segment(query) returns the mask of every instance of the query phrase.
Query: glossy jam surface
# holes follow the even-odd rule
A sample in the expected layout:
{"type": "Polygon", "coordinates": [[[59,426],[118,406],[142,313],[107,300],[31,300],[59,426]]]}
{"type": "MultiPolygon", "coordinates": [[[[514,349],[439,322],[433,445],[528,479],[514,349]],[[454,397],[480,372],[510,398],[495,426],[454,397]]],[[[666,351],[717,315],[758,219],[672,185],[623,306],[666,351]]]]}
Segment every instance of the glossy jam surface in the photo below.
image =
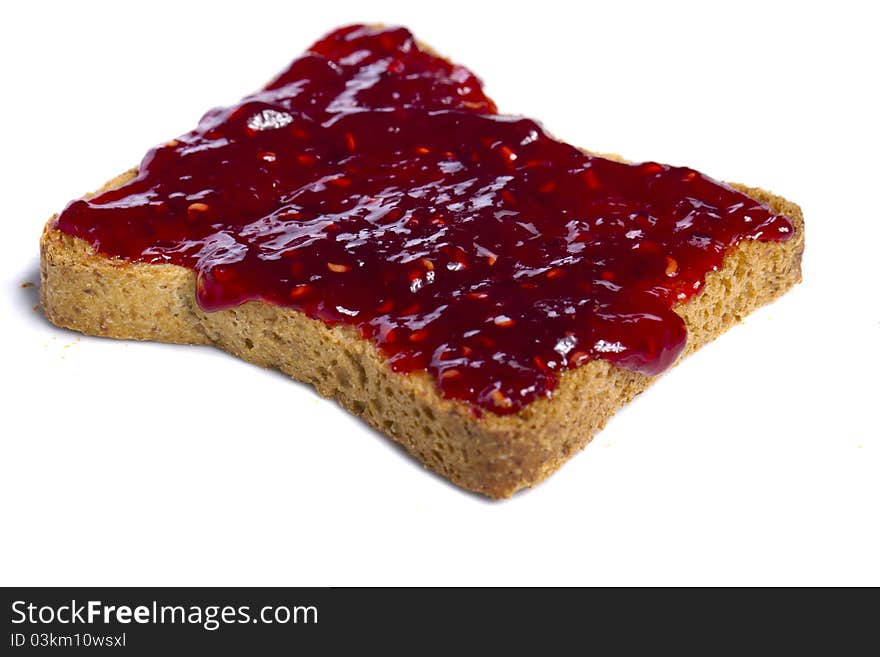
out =
{"type": "Polygon", "coordinates": [[[670,366],[685,345],[686,329],[671,307],[699,293],[706,274],[721,265],[726,251],[743,239],[785,240],[793,229],[789,221],[750,198],[691,169],[648,163],[630,165],[590,156],[547,135],[535,120],[499,115],[472,73],[420,49],[407,30],[352,26],[328,35],[264,89],[235,106],[208,111],[195,130],[147,153],[134,180],[91,199],[73,201],[57,219],[58,228],[93,243],[101,253],[137,261],[183,265],[197,272],[199,304],[212,311],[255,299],[299,309],[315,319],[352,325],[380,348],[396,371],[428,370],[444,395],[499,414],[515,412],[531,401],[550,395],[562,371],[597,357],[652,376],[670,366]]]}

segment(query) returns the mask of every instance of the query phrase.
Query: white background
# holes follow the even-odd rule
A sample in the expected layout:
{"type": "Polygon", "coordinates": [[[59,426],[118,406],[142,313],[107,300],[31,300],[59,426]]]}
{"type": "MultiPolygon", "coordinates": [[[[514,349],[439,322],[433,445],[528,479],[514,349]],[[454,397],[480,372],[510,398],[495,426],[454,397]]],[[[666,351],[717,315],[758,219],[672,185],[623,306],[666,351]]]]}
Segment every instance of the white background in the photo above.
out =
{"type": "Polygon", "coordinates": [[[162,3],[2,3],[0,29],[3,230],[0,451],[0,584],[12,585],[669,584],[880,584],[880,430],[878,422],[880,212],[878,208],[878,45],[869,3],[815,3],[529,2],[331,2],[162,3]],[[190,129],[205,110],[256,89],[322,34],[343,23],[376,21],[407,24],[418,37],[476,71],[503,111],[539,117],[554,134],[594,150],[697,167],[718,178],[761,185],[802,204],[808,225],[803,284],[695,355],[621,412],[595,440],[547,482],[500,504],[463,492],[426,471],[385,439],[306,387],[208,348],[138,344],[86,337],[50,326],[37,310],[37,289],[19,286],[38,279],[38,236],[46,218],[70,200],[138,162],[148,147],[190,129]]]}

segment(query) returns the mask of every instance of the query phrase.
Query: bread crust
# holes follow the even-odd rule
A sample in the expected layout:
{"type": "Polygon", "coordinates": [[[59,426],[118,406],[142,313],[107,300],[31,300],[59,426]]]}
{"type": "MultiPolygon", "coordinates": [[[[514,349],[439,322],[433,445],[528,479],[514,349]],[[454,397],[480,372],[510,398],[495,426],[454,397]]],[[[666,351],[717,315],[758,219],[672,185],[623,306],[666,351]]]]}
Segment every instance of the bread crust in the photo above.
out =
{"type": "MultiPolygon", "coordinates": [[[[551,399],[538,399],[513,415],[475,414],[466,403],[442,398],[426,372],[399,373],[392,371],[378,349],[349,326],[330,326],[296,310],[253,301],[223,311],[205,312],[196,304],[194,271],[180,266],[131,262],[98,254],[89,243],[55,229],[53,216],[45,226],[41,240],[41,304],[48,319],[54,324],[96,336],[190,344],[212,344],[247,361],[280,370],[292,378],[313,385],[321,395],[332,399],[402,445],[425,466],[464,488],[498,499],[543,480],[588,443],[621,406],[645,389],[655,378],[618,368],[603,360],[595,360],[563,373],[551,399]]],[[[798,205],[756,187],[733,186],[793,221],[794,235],[786,242],[744,241],[727,254],[722,269],[708,274],[703,292],[675,308],[688,327],[687,344],[679,360],[715,338],[752,311],[773,300],[800,281],[804,234],[802,213],[798,205]]],[[[132,170],[108,182],[99,192],[123,184],[136,174],[132,170]]]]}

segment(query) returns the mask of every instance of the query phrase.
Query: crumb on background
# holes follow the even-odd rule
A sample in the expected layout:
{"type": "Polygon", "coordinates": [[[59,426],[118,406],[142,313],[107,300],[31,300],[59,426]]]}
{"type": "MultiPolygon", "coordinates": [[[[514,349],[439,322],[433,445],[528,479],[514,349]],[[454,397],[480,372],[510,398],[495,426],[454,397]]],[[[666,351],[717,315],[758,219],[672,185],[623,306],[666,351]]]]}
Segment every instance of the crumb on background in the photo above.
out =
{"type": "Polygon", "coordinates": [[[24,282],[20,284],[21,289],[22,288],[27,288],[34,287],[36,283],[30,282],[24,282]]]}

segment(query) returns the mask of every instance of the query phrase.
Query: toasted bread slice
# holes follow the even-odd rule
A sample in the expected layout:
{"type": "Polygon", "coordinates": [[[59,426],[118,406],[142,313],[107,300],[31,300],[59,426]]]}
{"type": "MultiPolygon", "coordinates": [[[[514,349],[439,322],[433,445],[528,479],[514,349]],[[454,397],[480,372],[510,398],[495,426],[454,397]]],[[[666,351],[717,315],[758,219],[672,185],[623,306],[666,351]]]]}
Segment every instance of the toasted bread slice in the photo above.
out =
{"type": "MultiPolygon", "coordinates": [[[[178,265],[135,262],[98,253],[92,244],[57,229],[53,218],[46,224],[41,241],[41,301],[48,319],[58,325],[98,336],[192,344],[211,344],[260,366],[277,368],[295,379],[311,385],[398,442],[426,466],[464,488],[496,498],[508,497],[519,489],[540,482],[586,444],[616,410],[648,386],[655,379],[597,359],[563,372],[552,397],[536,399],[512,414],[476,413],[469,403],[443,397],[435,381],[423,369],[404,374],[394,371],[376,345],[346,324],[330,325],[294,309],[252,300],[228,309],[205,312],[197,301],[195,271],[178,265]]],[[[804,241],[802,213],[795,204],[757,188],[733,186],[791,221],[793,233],[787,241],[744,240],[727,252],[722,268],[707,275],[701,292],[675,309],[687,326],[687,343],[679,359],[710,341],[754,309],[776,298],[801,279],[800,264],[804,241]]],[[[134,170],[110,180],[99,192],[126,184],[137,174],[134,170]]]]}
{"type": "MultiPolygon", "coordinates": [[[[618,409],[656,379],[620,368],[596,359],[564,373],[551,399],[537,399],[515,414],[474,416],[465,403],[442,398],[428,374],[393,372],[376,347],[348,326],[330,326],[295,310],[253,301],[227,310],[205,312],[196,303],[194,271],[174,265],[138,263],[99,255],[89,243],[55,229],[50,219],[41,238],[41,301],[47,318],[57,325],[97,336],[191,344],[212,344],[252,363],[281,370],[294,379],[308,383],[401,444],[424,465],[462,487],[498,499],[543,480],[592,439],[618,409]]],[[[707,275],[704,291],[675,310],[687,324],[688,340],[682,358],[710,341],[757,308],[773,300],[800,281],[804,234],[800,207],[761,189],[735,185],[738,189],[792,220],[796,232],[785,242],[744,241],[727,255],[722,269],[707,275]]],[[[102,190],[121,185],[134,175],[133,170],[108,182],[102,190]]]]}

